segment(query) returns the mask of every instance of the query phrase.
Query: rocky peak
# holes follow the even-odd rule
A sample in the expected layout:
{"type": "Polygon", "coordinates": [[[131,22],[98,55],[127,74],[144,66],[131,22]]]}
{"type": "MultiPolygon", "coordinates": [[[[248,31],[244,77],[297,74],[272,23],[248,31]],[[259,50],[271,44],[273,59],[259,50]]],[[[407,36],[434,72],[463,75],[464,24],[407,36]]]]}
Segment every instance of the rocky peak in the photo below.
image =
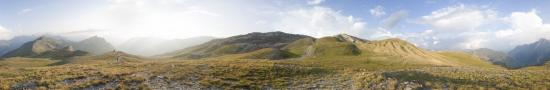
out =
{"type": "Polygon", "coordinates": [[[24,44],[20,47],[7,53],[2,57],[21,57],[42,58],[48,58],[59,59],[69,57],[83,55],[87,53],[76,50],[70,45],[73,43],[60,37],[50,36],[42,36],[32,41],[28,42],[24,44]]]}
{"type": "Polygon", "coordinates": [[[507,58],[506,63],[507,66],[514,68],[535,65],[541,65],[545,63],[548,59],[550,59],[550,49],[550,41],[545,39],[540,39],[534,43],[522,45],[516,47],[509,52],[508,53],[509,58],[507,58]]]}
{"type": "Polygon", "coordinates": [[[533,44],[537,46],[534,48],[538,48],[542,46],[549,45],[550,45],[550,41],[546,39],[540,38],[542,39],[540,39],[533,44]]]}
{"type": "Polygon", "coordinates": [[[333,37],[335,37],[341,41],[345,41],[355,43],[363,43],[368,41],[363,39],[362,39],[346,34],[340,34],[335,36],[333,37]]]}
{"type": "Polygon", "coordinates": [[[28,43],[30,45],[32,45],[32,51],[38,53],[42,53],[44,52],[53,50],[64,47],[65,46],[62,46],[61,42],[53,38],[51,38],[46,36],[42,36],[33,41],[28,43]]]}

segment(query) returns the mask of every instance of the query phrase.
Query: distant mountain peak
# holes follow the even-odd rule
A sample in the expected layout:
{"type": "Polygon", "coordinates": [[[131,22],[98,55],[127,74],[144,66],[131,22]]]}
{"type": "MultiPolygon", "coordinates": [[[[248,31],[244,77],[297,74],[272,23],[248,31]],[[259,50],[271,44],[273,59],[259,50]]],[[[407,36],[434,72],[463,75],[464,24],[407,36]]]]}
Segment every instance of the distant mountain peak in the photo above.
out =
{"type": "Polygon", "coordinates": [[[103,38],[98,36],[92,36],[92,37],[85,39],[79,42],[85,42],[89,41],[96,42],[106,42],[106,39],[103,38]]]}
{"type": "Polygon", "coordinates": [[[75,56],[80,56],[86,54],[86,52],[84,52],[76,50],[69,45],[72,44],[68,41],[64,40],[60,38],[59,39],[50,37],[51,36],[42,36],[32,41],[28,42],[24,44],[20,47],[14,50],[9,52],[2,57],[21,57],[42,58],[47,58],[60,59],[75,56]]]}
{"type": "Polygon", "coordinates": [[[49,37],[45,36],[41,36],[36,39],[36,40],[47,39],[49,37]]]}
{"type": "Polygon", "coordinates": [[[41,36],[36,39],[35,40],[35,41],[42,40],[55,40],[53,37],[44,35],[45,36],[41,36]]]}
{"type": "Polygon", "coordinates": [[[535,42],[535,43],[537,46],[538,47],[541,45],[550,45],[550,41],[546,39],[542,38],[535,42]]]}
{"type": "Polygon", "coordinates": [[[504,61],[507,57],[506,53],[487,48],[479,48],[477,49],[471,50],[467,51],[467,52],[480,58],[484,60],[486,60],[494,64],[500,65],[504,65],[505,62],[504,61]]]}
{"type": "Polygon", "coordinates": [[[89,38],[81,41],[77,43],[76,43],[75,47],[77,50],[81,50],[89,52],[95,54],[100,54],[108,52],[114,50],[114,46],[113,46],[104,39],[104,38],[96,36],[93,36],[89,38]]]}
{"type": "Polygon", "coordinates": [[[540,38],[537,42],[550,42],[550,40],[544,38],[540,38]]]}
{"type": "Polygon", "coordinates": [[[527,66],[536,65],[541,65],[545,63],[546,61],[550,59],[550,49],[550,41],[542,38],[537,41],[533,43],[518,46],[511,50],[508,54],[509,58],[506,61],[507,66],[515,68],[527,66]]]}

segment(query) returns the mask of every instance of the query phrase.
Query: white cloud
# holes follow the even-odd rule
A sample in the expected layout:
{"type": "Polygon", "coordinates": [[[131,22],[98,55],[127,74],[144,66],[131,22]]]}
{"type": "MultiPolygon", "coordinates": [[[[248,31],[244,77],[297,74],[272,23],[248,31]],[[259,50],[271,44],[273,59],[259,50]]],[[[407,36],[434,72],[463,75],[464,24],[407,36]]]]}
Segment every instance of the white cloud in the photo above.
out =
{"type": "Polygon", "coordinates": [[[446,32],[458,32],[474,30],[478,27],[479,27],[495,19],[496,15],[496,12],[490,9],[482,9],[478,7],[472,6],[466,6],[462,4],[454,6],[452,6],[434,11],[429,15],[425,16],[422,16],[421,21],[421,23],[430,25],[431,26],[436,30],[442,30],[446,32]]]}
{"type": "Polygon", "coordinates": [[[513,26],[513,27],[517,28],[526,29],[534,29],[534,28],[543,26],[543,24],[542,20],[537,14],[537,10],[533,10],[529,12],[513,12],[507,19],[513,26]]]}
{"type": "Polygon", "coordinates": [[[402,36],[401,34],[391,33],[393,32],[386,30],[388,29],[382,28],[375,28],[377,29],[373,29],[369,31],[366,35],[368,36],[368,39],[377,40],[391,38],[396,38],[402,36]]]}
{"type": "Polygon", "coordinates": [[[447,50],[466,49],[475,49],[480,48],[489,47],[490,39],[496,30],[491,30],[484,27],[490,27],[496,23],[501,19],[497,16],[497,12],[487,8],[475,6],[470,6],[459,4],[460,5],[451,6],[433,11],[428,15],[420,17],[420,24],[428,25],[429,29],[422,32],[406,34],[407,38],[418,44],[422,47],[439,50],[443,49],[447,50]],[[409,36],[414,35],[416,36],[409,36]]]}
{"type": "Polygon", "coordinates": [[[386,13],[383,8],[383,7],[379,5],[377,6],[376,7],[369,10],[369,11],[372,16],[376,16],[377,17],[385,15],[386,13]]]}
{"type": "Polygon", "coordinates": [[[19,15],[25,14],[32,11],[32,9],[28,8],[24,9],[20,10],[22,11],[17,12],[18,16],[19,15]]]}
{"type": "Polygon", "coordinates": [[[498,16],[496,11],[482,8],[470,7],[463,5],[458,5],[437,10],[426,16],[421,17],[422,24],[426,24],[430,26],[431,30],[423,32],[408,34],[402,36],[411,39],[414,43],[418,43],[425,47],[432,49],[466,49],[489,48],[506,51],[511,49],[518,45],[530,43],[534,42],[541,38],[550,39],[550,24],[544,23],[542,18],[537,14],[537,10],[533,10],[526,12],[513,12],[505,16],[498,16]],[[431,32],[428,34],[420,34],[420,33],[431,32]],[[500,27],[498,28],[488,28],[486,27],[500,27]],[[425,43],[431,43],[433,44],[422,44],[425,43]],[[438,40],[432,38],[434,37],[438,40]]]}
{"type": "Polygon", "coordinates": [[[8,40],[12,38],[12,32],[0,25],[0,40],[8,40]]]}
{"type": "Polygon", "coordinates": [[[471,32],[470,36],[462,43],[465,48],[489,48],[501,50],[505,51],[510,50],[519,45],[531,43],[536,41],[542,38],[550,39],[550,24],[544,23],[542,18],[537,14],[537,10],[533,10],[526,12],[513,12],[509,15],[505,17],[498,17],[506,22],[501,26],[511,26],[508,28],[495,30],[491,30],[486,32],[479,31],[475,32],[471,32]]]}
{"type": "Polygon", "coordinates": [[[401,11],[398,11],[394,13],[387,18],[383,20],[383,27],[387,29],[391,29],[392,28],[396,25],[403,19],[404,19],[408,16],[408,12],[403,10],[399,10],[401,11]]]}
{"type": "Polygon", "coordinates": [[[307,0],[307,3],[310,5],[316,5],[320,4],[326,0],[307,0]]]}
{"type": "Polygon", "coordinates": [[[458,44],[457,48],[464,49],[475,49],[487,47],[488,39],[491,39],[490,36],[492,32],[464,32],[466,33],[461,33],[456,37],[458,37],[457,39],[461,42],[457,42],[458,44]]]}
{"type": "Polygon", "coordinates": [[[508,23],[512,27],[495,32],[495,41],[505,42],[509,44],[506,45],[518,45],[530,43],[542,38],[550,39],[550,24],[544,23],[543,24],[543,19],[537,14],[537,10],[532,10],[528,12],[514,12],[510,14],[510,16],[504,18],[508,23]]]}
{"type": "MultiPolygon", "coordinates": [[[[207,36],[224,37],[255,32],[283,31],[290,33],[303,34],[318,37],[333,35],[344,33],[355,35],[362,35],[367,28],[366,22],[356,17],[349,15],[345,15],[336,10],[319,5],[311,5],[305,1],[297,2],[282,2],[278,0],[272,1],[222,0],[214,0],[180,1],[174,0],[113,0],[106,8],[94,10],[89,10],[90,13],[85,13],[77,19],[67,22],[79,22],[77,23],[60,24],[77,27],[79,28],[64,30],[63,32],[79,30],[99,29],[102,32],[90,32],[93,34],[118,40],[122,42],[133,37],[152,37],[169,39],[174,38],[185,38],[199,36],[207,36]]],[[[90,33],[79,33],[78,35],[85,34],[90,33]]]]}
{"type": "Polygon", "coordinates": [[[344,33],[355,35],[358,35],[363,33],[362,31],[366,29],[366,22],[364,22],[359,19],[357,19],[352,16],[347,16],[329,8],[317,6],[311,8],[294,10],[286,12],[281,13],[279,17],[281,17],[280,21],[276,21],[275,26],[276,30],[293,33],[309,35],[316,37],[328,36],[337,34],[344,33]]]}

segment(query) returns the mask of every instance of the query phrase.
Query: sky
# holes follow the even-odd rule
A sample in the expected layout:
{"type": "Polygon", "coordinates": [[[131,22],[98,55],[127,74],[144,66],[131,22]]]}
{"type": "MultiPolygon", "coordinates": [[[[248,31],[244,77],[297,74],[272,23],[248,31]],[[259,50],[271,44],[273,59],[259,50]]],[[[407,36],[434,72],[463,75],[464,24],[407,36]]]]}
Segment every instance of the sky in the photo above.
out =
{"type": "Polygon", "coordinates": [[[114,45],[119,44],[129,39],[139,37],[149,37],[171,39],[204,36],[225,37],[253,32],[262,32],[281,31],[289,33],[309,35],[315,37],[329,36],[343,33],[371,40],[379,40],[389,38],[401,38],[423,48],[435,50],[453,50],[487,48],[504,51],[508,51],[515,46],[534,42],[542,38],[550,39],[550,9],[547,5],[550,1],[545,0],[445,0],[314,0],[0,0],[0,40],[7,40],[17,36],[51,34],[80,39],[91,36],[100,36],[105,38],[114,45]]]}

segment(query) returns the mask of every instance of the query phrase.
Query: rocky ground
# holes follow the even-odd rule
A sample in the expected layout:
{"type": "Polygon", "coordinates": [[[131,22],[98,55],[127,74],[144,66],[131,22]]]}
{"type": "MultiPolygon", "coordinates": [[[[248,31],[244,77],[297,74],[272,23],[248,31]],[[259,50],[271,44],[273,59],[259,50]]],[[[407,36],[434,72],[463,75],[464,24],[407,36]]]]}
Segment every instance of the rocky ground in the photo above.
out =
{"type": "Polygon", "coordinates": [[[550,86],[550,79],[549,72],[545,70],[518,70],[494,69],[470,67],[415,67],[396,69],[384,69],[381,65],[380,70],[354,68],[340,69],[312,66],[263,60],[245,61],[204,60],[206,61],[187,61],[153,62],[134,63],[118,64],[114,63],[107,65],[71,65],[67,65],[43,67],[30,67],[18,68],[2,67],[0,82],[3,89],[21,90],[24,89],[74,89],[93,90],[116,89],[128,89],[137,90],[141,89],[164,90],[188,90],[205,89],[212,90],[235,89],[242,89],[246,90],[255,89],[269,90],[276,89],[323,89],[340,90],[373,89],[402,89],[406,90],[419,89],[529,89],[545,89],[550,86]]]}

